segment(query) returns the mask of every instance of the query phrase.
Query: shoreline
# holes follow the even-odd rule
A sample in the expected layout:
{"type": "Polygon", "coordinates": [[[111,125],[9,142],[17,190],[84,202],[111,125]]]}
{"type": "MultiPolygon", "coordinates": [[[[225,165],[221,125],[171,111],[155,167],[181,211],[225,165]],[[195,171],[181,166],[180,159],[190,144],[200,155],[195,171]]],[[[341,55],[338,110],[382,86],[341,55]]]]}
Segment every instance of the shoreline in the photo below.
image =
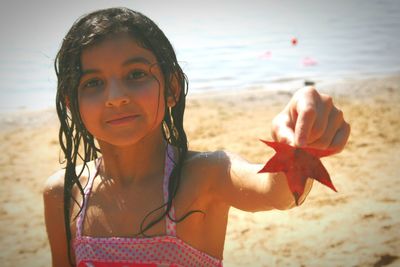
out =
{"type": "MultiPolygon", "coordinates": [[[[400,227],[400,183],[397,184],[400,159],[397,155],[400,148],[400,75],[382,78],[364,79],[317,85],[320,92],[330,92],[338,106],[344,111],[345,117],[352,127],[352,132],[347,146],[342,153],[322,160],[331,176],[338,194],[316,182],[308,198],[301,207],[285,211],[275,211],[248,213],[231,208],[225,244],[224,266],[355,266],[394,266],[399,264],[400,238],[397,232],[400,227]]],[[[59,162],[58,123],[56,114],[49,109],[43,111],[19,113],[7,121],[0,115],[0,147],[4,153],[0,154],[0,237],[0,257],[3,266],[50,266],[50,253],[43,218],[42,187],[46,178],[60,168],[59,162]]],[[[291,97],[291,93],[284,90],[273,91],[253,89],[241,92],[195,96],[189,93],[184,122],[190,149],[207,151],[220,149],[232,151],[253,162],[265,162],[274,152],[260,142],[259,138],[268,138],[271,119],[280,111],[291,97]]]]}
{"type": "MultiPolygon", "coordinates": [[[[388,80],[395,79],[400,76],[400,72],[394,72],[392,73],[376,73],[363,75],[361,74],[353,76],[347,75],[336,77],[308,79],[304,77],[291,77],[283,78],[268,82],[262,86],[254,85],[250,85],[242,88],[228,89],[191,90],[190,88],[186,99],[196,98],[220,96],[221,95],[227,96],[241,94],[246,94],[250,92],[268,92],[272,93],[276,92],[283,93],[292,93],[303,86],[306,81],[314,82],[316,87],[330,93],[339,93],[329,89],[329,87],[339,84],[343,84],[364,82],[368,80],[374,81],[383,79],[388,80]]],[[[24,106],[24,107],[9,108],[6,110],[0,108],[0,125],[9,121],[4,117],[11,116],[12,118],[24,115],[29,115],[30,113],[53,112],[55,113],[55,106],[47,106],[40,108],[33,108],[24,106]]],[[[348,91],[344,93],[349,93],[348,91]]]]}

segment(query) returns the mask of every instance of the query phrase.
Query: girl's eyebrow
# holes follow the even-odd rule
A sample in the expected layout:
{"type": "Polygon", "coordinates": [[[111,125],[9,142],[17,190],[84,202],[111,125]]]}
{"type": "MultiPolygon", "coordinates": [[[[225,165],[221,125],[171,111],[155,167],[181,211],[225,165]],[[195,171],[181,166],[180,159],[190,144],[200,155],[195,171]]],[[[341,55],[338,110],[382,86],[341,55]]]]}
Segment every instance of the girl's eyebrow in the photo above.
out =
{"type": "MultiPolygon", "coordinates": [[[[145,63],[143,64],[151,65],[151,62],[147,59],[144,57],[139,57],[141,56],[137,57],[130,58],[122,63],[123,66],[130,65],[128,64],[141,63],[145,63]]],[[[98,73],[101,72],[97,69],[87,69],[82,71],[82,76],[83,76],[94,73],[98,73]]]]}
{"type": "Polygon", "coordinates": [[[100,71],[96,69],[86,69],[88,70],[83,70],[81,76],[82,77],[89,74],[95,73],[99,73],[100,71]]]}
{"type": "Polygon", "coordinates": [[[147,58],[139,56],[140,57],[134,57],[127,60],[122,64],[123,66],[128,65],[134,63],[144,63],[150,65],[151,63],[147,58]]]}

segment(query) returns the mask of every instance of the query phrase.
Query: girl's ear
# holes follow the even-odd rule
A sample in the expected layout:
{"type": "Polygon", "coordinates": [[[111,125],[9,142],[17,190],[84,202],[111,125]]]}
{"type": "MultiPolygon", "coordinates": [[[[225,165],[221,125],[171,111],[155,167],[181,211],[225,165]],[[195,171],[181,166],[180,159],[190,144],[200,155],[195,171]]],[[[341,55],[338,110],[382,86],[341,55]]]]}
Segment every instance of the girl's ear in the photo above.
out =
{"type": "Polygon", "coordinates": [[[181,89],[177,78],[176,75],[172,75],[171,86],[166,90],[167,102],[167,106],[170,107],[174,107],[179,101],[179,100],[181,89]]]}

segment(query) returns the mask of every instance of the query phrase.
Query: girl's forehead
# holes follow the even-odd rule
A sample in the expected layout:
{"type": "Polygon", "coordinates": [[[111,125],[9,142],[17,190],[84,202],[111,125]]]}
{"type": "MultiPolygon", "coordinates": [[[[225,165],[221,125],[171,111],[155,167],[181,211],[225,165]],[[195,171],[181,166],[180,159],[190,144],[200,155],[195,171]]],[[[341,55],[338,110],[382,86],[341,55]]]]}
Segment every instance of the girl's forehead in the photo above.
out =
{"type": "Polygon", "coordinates": [[[109,63],[111,62],[123,64],[123,63],[132,58],[139,58],[150,63],[154,63],[157,61],[155,55],[149,50],[143,47],[138,43],[136,39],[131,36],[127,34],[119,34],[110,36],[101,41],[82,50],[81,59],[83,69],[84,68],[90,68],[96,66],[100,63],[109,63]]]}

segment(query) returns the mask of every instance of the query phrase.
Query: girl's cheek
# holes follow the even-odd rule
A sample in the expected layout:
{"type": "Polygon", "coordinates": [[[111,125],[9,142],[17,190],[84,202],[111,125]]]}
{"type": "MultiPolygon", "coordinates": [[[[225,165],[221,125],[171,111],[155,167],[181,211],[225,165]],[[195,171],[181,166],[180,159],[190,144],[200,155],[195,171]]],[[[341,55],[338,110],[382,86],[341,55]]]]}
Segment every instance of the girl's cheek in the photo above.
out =
{"type": "Polygon", "coordinates": [[[146,95],[151,94],[155,92],[158,92],[161,86],[160,82],[155,79],[155,78],[152,77],[141,81],[129,81],[125,84],[130,92],[135,94],[142,95],[146,95]]]}
{"type": "MultiPolygon", "coordinates": [[[[99,110],[100,107],[105,106],[99,100],[94,97],[81,97],[79,100],[79,106],[80,114],[83,120],[84,124],[85,124],[98,114],[99,110]]],[[[85,126],[88,127],[88,125],[85,126]]]]}
{"type": "Polygon", "coordinates": [[[89,92],[84,92],[86,93],[81,93],[79,96],[79,105],[84,107],[88,106],[93,107],[100,104],[103,104],[104,100],[104,96],[102,94],[89,92]]]}

